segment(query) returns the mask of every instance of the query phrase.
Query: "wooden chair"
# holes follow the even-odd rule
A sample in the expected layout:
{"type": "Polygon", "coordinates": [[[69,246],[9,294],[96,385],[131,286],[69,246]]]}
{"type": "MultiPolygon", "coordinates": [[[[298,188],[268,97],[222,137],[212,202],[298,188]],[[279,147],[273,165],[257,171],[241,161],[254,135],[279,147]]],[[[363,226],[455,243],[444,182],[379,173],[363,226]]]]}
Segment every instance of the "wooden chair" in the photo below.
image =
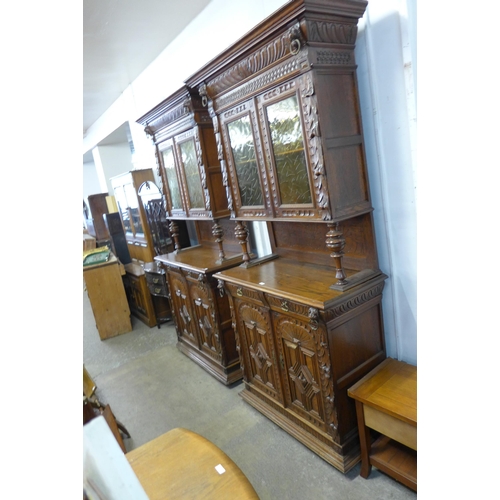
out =
{"type": "Polygon", "coordinates": [[[126,453],[126,448],[122,437],[122,433],[125,437],[130,438],[130,434],[123,424],[116,419],[111,409],[109,404],[102,405],[95,394],[97,386],[84,366],[83,367],[83,425],[99,415],[103,416],[111,430],[123,452],[126,453]]]}

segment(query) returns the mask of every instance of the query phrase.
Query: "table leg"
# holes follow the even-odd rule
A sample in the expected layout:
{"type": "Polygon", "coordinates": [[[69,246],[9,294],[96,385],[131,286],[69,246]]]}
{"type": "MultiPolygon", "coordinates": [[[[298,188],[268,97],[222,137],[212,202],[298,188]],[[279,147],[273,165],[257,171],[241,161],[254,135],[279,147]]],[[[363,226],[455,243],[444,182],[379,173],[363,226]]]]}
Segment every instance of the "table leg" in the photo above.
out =
{"type": "Polygon", "coordinates": [[[363,403],[356,401],[356,410],[360,443],[361,457],[361,468],[360,473],[361,477],[366,479],[369,475],[372,467],[370,462],[369,457],[371,446],[371,438],[369,430],[365,425],[363,407],[363,403]]]}

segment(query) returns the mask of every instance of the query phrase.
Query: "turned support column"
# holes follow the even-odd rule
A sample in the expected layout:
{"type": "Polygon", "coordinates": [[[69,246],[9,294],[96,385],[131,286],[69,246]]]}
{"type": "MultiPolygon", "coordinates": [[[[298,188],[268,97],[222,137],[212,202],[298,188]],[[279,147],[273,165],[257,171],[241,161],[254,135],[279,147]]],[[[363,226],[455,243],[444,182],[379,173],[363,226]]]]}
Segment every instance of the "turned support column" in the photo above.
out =
{"type": "Polygon", "coordinates": [[[176,254],[180,249],[181,251],[181,247],[179,239],[179,228],[175,221],[171,219],[169,226],[170,234],[174,241],[174,250],[176,254]]]}
{"type": "Polygon", "coordinates": [[[334,259],[334,263],[336,268],[336,276],[337,280],[336,285],[343,285],[347,284],[346,275],[342,266],[342,259],[344,255],[345,238],[339,228],[339,223],[330,223],[326,225],[329,227],[326,240],[326,245],[332,252],[330,256],[334,259]]]}
{"type": "Polygon", "coordinates": [[[248,249],[248,236],[249,232],[247,228],[242,221],[236,221],[235,235],[240,244],[242,248],[242,252],[243,256],[242,258],[243,262],[243,265],[248,264],[250,257],[248,249]]]}
{"type": "Polygon", "coordinates": [[[215,238],[215,240],[219,247],[219,258],[217,262],[218,263],[222,263],[225,259],[225,255],[223,247],[224,235],[224,231],[220,225],[219,224],[217,220],[214,220],[214,223],[212,227],[212,233],[215,238]]]}

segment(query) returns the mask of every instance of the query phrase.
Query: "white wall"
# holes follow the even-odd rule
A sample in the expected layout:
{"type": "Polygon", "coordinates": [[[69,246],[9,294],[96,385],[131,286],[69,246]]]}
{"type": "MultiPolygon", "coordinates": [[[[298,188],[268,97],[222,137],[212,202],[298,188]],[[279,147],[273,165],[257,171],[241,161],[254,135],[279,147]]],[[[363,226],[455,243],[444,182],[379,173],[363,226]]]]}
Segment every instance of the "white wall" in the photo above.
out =
{"type": "Polygon", "coordinates": [[[95,164],[93,161],[88,162],[83,162],[83,198],[88,205],[88,196],[93,194],[97,194],[102,192],[100,186],[95,164]]]}
{"type": "MultiPolygon", "coordinates": [[[[359,26],[359,34],[356,51],[360,97],[377,238],[381,268],[388,276],[383,302],[387,355],[417,364],[416,284],[416,174],[415,151],[416,124],[415,105],[415,0],[394,0],[372,0],[359,26]],[[407,10],[413,15],[408,22],[407,10]]],[[[154,151],[150,142],[135,121],[180,87],[185,79],[243,35],[259,22],[287,2],[282,0],[213,0],[208,6],[150,66],[137,78],[113,105],[88,131],[83,143],[84,154],[128,119],[136,151],[134,162],[136,168],[155,168],[154,151]]]]}
{"type": "Polygon", "coordinates": [[[378,0],[370,3],[366,13],[360,23],[356,49],[357,71],[369,175],[380,264],[381,269],[389,275],[384,292],[383,306],[387,351],[388,355],[417,364],[417,310],[416,201],[416,102],[411,47],[415,45],[413,19],[410,24],[405,16],[406,2],[399,0],[378,0]]]}
{"type": "Polygon", "coordinates": [[[110,179],[113,177],[134,169],[130,148],[128,142],[117,144],[99,146],[93,149],[92,152],[96,166],[96,170],[101,182],[101,192],[107,192],[112,195],[113,191],[110,179]]]}

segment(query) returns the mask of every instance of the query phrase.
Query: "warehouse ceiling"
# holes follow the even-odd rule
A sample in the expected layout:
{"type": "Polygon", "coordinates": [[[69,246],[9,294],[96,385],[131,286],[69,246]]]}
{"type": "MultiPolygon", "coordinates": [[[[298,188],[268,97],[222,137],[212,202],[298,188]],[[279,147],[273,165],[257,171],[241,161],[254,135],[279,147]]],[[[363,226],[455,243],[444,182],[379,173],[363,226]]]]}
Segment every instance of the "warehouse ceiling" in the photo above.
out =
{"type": "Polygon", "coordinates": [[[209,4],[211,0],[83,0],[83,134],[119,97],[131,82],[135,80],[202,10],[209,4]]]}

